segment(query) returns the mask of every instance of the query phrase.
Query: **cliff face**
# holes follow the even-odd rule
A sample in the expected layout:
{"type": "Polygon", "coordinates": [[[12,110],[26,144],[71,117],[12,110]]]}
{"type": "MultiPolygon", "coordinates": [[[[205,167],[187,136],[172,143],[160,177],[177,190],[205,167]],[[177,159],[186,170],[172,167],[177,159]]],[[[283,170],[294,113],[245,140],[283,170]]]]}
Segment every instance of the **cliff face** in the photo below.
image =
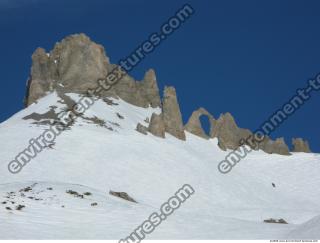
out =
{"type": "MultiPolygon", "coordinates": [[[[104,48],[90,40],[90,38],[83,34],[77,34],[69,36],[57,43],[52,51],[48,54],[43,48],[38,48],[32,56],[32,61],[31,76],[28,85],[28,91],[25,101],[27,106],[54,90],[58,88],[62,89],[66,92],[73,92],[86,94],[88,89],[96,88],[98,84],[96,80],[104,78],[117,66],[110,63],[109,58],[106,56],[104,48]]],[[[118,96],[124,100],[135,105],[145,107],[151,106],[156,107],[160,106],[160,101],[159,90],[157,85],[155,71],[149,70],[146,74],[144,80],[140,82],[135,81],[131,76],[126,76],[116,84],[107,92],[103,93],[104,96],[118,96]]]]}
{"type": "MultiPolygon", "coordinates": [[[[217,120],[204,108],[197,109],[189,119],[188,123],[184,126],[177,95],[174,87],[166,87],[163,96],[163,100],[161,100],[155,71],[151,69],[146,72],[142,81],[137,81],[128,75],[125,76],[120,80],[109,90],[101,93],[102,98],[111,97],[119,97],[125,101],[134,105],[142,107],[159,107],[163,110],[160,115],[154,114],[152,117],[148,128],[141,126],[137,127],[138,131],[145,133],[149,132],[156,136],[164,138],[166,132],[181,140],[186,140],[185,131],[206,139],[213,138],[218,138],[220,149],[238,149],[241,139],[246,139],[254,134],[248,129],[239,128],[233,117],[230,113],[222,114],[217,120]],[[202,128],[200,118],[202,116],[207,116],[211,125],[210,134],[206,134],[202,128]]],[[[47,94],[55,90],[61,95],[68,92],[83,94],[87,94],[88,89],[92,89],[98,86],[98,80],[106,77],[117,65],[111,63],[102,46],[93,42],[84,34],[75,34],[65,38],[54,46],[53,50],[48,53],[42,48],[36,49],[32,56],[32,65],[30,78],[27,85],[27,91],[25,99],[26,106],[28,106],[47,94]]],[[[274,153],[286,155],[290,154],[288,147],[282,138],[274,141],[266,137],[264,141],[258,147],[268,153],[274,153]]],[[[308,142],[301,139],[293,139],[294,152],[310,152],[308,142]]]]}

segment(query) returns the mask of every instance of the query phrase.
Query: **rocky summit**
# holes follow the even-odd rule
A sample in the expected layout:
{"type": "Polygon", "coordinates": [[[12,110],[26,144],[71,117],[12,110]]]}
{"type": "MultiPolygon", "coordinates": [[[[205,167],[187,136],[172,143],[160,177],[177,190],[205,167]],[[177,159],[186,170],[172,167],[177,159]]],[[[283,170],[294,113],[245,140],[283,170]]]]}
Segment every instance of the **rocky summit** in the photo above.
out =
{"type": "MultiPolygon", "coordinates": [[[[167,133],[183,141],[186,140],[186,136],[185,131],[205,139],[217,138],[219,147],[223,150],[231,149],[234,150],[240,146],[240,141],[254,135],[251,131],[243,128],[239,128],[233,116],[229,113],[221,114],[219,118],[215,119],[206,109],[201,108],[193,112],[186,125],[184,126],[177,94],[174,87],[165,87],[163,94],[163,98],[161,100],[155,71],[151,69],[146,72],[142,81],[137,81],[132,77],[127,74],[122,79],[117,82],[108,90],[101,93],[101,98],[105,99],[109,97],[119,98],[133,105],[146,108],[149,107],[161,109],[161,114],[153,113],[148,127],[138,123],[136,130],[144,134],[150,133],[161,138],[165,138],[167,133]],[[210,133],[207,135],[202,127],[200,119],[203,116],[207,116],[210,124],[210,133]]],[[[30,77],[28,81],[25,101],[25,105],[29,106],[49,93],[55,91],[62,97],[69,92],[87,95],[88,89],[92,89],[97,87],[99,79],[103,79],[113,70],[119,66],[111,63],[105,51],[104,47],[92,41],[89,37],[84,34],[75,34],[67,37],[55,44],[54,48],[48,53],[42,48],[36,49],[32,56],[32,65],[30,77]]],[[[272,153],[284,155],[290,155],[289,148],[282,137],[274,141],[267,136],[258,146],[252,149],[260,149],[268,153],[272,153]]],[[[293,139],[293,152],[302,152],[311,153],[308,142],[300,138],[298,139],[293,139]]]]}

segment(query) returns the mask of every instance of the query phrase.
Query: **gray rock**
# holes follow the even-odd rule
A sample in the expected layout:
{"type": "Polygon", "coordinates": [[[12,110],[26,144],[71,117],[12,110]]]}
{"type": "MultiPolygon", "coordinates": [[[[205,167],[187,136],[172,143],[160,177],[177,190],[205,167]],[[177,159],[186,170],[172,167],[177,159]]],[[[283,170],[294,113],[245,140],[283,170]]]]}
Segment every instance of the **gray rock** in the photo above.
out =
{"type": "Polygon", "coordinates": [[[311,152],[308,141],[306,140],[301,139],[303,138],[293,138],[292,140],[293,148],[292,152],[298,152],[311,153],[311,152]]]}
{"type": "Polygon", "coordinates": [[[136,129],[137,131],[145,135],[147,135],[148,129],[148,128],[143,125],[139,123],[138,122],[136,129]]]}
{"type": "Polygon", "coordinates": [[[186,140],[182,118],[181,112],[177,97],[175,88],[173,87],[165,87],[163,101],[163,116],[165,127],[166,132],[167,132],[172,135],[179,139],[184,140],[186,140]]]}
{"type": "Polygon", "coordinates": [[[253,134],[250,130],[241,128],[238,127],[234,119],[230,113],[225,113],[227,114],[222,114],[219,118],[215,123],[211,133],[211,137],[213,138],[217,138],[218,139],[220,148],[224,150],[228,149],[232,149],[234,150],[238,148],[240,144],[241,140],[246,139],[253,134]]]}
{"type": "Polygon", "coordinates": [[[149,132],[155,136],[163,138],[165,138],[165,126],[162,114],[158,115],[155,113],[153,113],[150,121],[149,128],[148,127],[149,132]]]}
{"type": "Polygon", "coordinates": [[[199,108],[198,110],[194,111],[189,119],[187,124],[185,126],[185,130],[195,135],[199,136],[203,138],[208,139],[209,137],[205,132],[201,124],[200,117],[203,116],[207,116],[211,125],[210,130],[212,134],[215,124],[215,120],[213,116],[206,110],[203,108],[199,108]]]}

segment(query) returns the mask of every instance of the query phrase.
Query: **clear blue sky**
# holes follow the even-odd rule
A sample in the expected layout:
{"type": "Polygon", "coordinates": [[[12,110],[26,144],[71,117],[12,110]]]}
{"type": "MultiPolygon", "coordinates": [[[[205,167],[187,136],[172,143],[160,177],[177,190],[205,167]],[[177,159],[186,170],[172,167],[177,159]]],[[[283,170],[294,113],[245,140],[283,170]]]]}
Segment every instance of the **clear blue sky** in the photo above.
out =
{"type": "MultiPolygon", "coordinates": [[[[224,112],[231,112],[237,120],[239,126],[254,130],[277,109],[292,96],[297,88],[305,86],[307,80],[320,72],[320,34],[319,30],[320,20],[320,1],[310,0],[274,0],[262,1],[199,0],[187,2],[194,7],[196,14],[153,53],[144,60],[132,73],[137,80],[142,79],[144,72],[149,68],[155,68],[160,86],[171,85],[176,86],[185,122],[194,109],[202,106],[209,110],[215,117],[224,112]]],[[[70,34],[84,32],[95,41],[104,45],[108,56],[115,63],[133,51],[140,42],[144,40],[153,32],[158,31],[160,25],[186,2],[178,0],[158,1],[139,0],[135,1],[113,0],[0,0],[0,59],[2,91],[0,98],[1,113],[0,121],[5,120],[24,107],[22,103],[25,92],[25,84],[30,71],[32,53],[39,45],[50,51],[55,43],[70,34]]],[[[313,93],[313,98],[277,129],[272,138],[283,136],[290,145],[292,137],[303,137],[309,140],[314,151],[320,152],[320,116],[319,111],[320,93],[313,93]]]]}

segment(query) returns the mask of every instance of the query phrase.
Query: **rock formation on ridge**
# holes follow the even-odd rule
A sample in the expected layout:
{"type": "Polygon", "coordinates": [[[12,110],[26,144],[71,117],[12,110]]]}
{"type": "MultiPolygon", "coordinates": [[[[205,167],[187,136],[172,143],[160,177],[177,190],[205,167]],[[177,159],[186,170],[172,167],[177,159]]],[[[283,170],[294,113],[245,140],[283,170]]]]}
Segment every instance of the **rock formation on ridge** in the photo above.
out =
{"type": "Polygon", "coordinates": [[[264,140],[259,144],[259,148],[266,152],[267,153],[271,154],[290,155],[290,152],[288,146],[285,142],[284,138],[279,138],[274,141],[268,137],[266,136],[264,140]]]}
{"type": "MultiPolygon", "coordinates": [[[[32,62],[31,75],[28,82],[27,93],[25,100],[26,107],[52,91],[59,87],[63,88],[65,92],[72,92],[86,94],[88,89],[97,87],[99,79],[105,78],[117,65],[110,64],[109,59],[106,55],[103,47],[93,42],[84,34],[76,34],[67,37],[60,42],[56,43],[55,48],[48,54],[44,49],[38,48],[32,56],[32,62]]],[[[160,106],[160,97],[154,70],[149,70],[146,74],[143,82],[138,82],[128,75],[125,76],[108,91],[102,93],[102,96],[110,96],[119,97],[132,104],[143,107],[151,106],[156,107],[160,106]]]]}
{"type": "MultiPolygon", "coordinates": [[[[165,87],[163,100],[161,101],[155,72],[152,68],[146,72],[142,81],[137,81],[128,75],[125,76],[120,80],[109,90],[101,93],[103,99],[110,97],[120,98],[129,103],[137,106],[146,108],[150,106],[154,108],[159,107],[162,109],[162,114],[158,115],[154,113],[151,118],[150,123],[148,128],[140,124],[137,125],[137,130],[145,134],[149,132],[158,137],[164,138],[166,132],[181,140],[186,140],[185,130],[204,139],[217,138],[220,148],[224,150],[229,149],[238,149],[241,139],[246,139],[254,134],[248,129],[239,128],[234,119],[230,113],[222,114],[217,120],[205,109],[201,108],[193,112],[186,125],[184,126],[175,88],[171,87],[165,87]],[[211,127],[209,137],[204,131],[201,125],[200,117],[204,115],[208,117],[211,127]]],[[[64,100],[68,97],[63,94],[70,92],[83,94],[87,94],[88,89],[97,87],[99,79],[105,78],[117,65],[111,64],[109,59],[105,53],[104,47],[91,41],[85,34],[76,34],[66,37],[55,45],[52,51],[48,53],[42,48],[37,48],[32,56],[32,65],[30,77],[27,86],[27,93],[25,99],[26,106],[28,106],[47,94],[53,91],[57,91],[58,95],[64,100]]],[[[274,141],[267,137],[263,141],[258,147],[268,153],[274,153],[286,155],[290,154],[288,147],[283,138],[278,139],[274,141]]],[[[311,152],[307,141],[300,139],[293,139],[294,152],[311,152]]],[[[67,104],[70,109],[73,104],[67,104]]],[[[48,115],[53,116],[51,111],[48,115]]],[[[33,115],[37,118],[37,113],[33,115]]]]}
{"type": "Polygon", "coordinates": [[[210,133],[211,134],[213,133],[213,129],[215,125],[215,120],[213,116],[206,110],[203,108],[199,108],[199,109],[193,112],[186,125],[185,126],[185,130],[195,135],[199,136],[203,138],[208,139],[209,137],[205,132],[201,124],[200,117],[203,116],[207,116],[209,120],[211,126],[210,129],[211,130],[210,133]]]}
{"type": "Polygon", "coordinates": [[[181,112],[180,109],[179,103],[178,103],[176,91],[174,87],[165,87],[163,101],[163,116],[165,127],[166,132],[182,140],[186,140],[181,112]]]}
{"type": "Polygon", "coordinates": [[[233,117],[230,113],[224,113],[226,114],[221,114],[218,120],[216,120],[214,128],[212,131],[211,137],[214,138],[216,137],[218,139],[220,148],[224,150],[229,149],[233,149],[233,150],[238,148],[241,140],[243,139],[247,139],[252,133],[250,130],[241,128],[238,127],[233,117]]]}
{"type": "Polygon", "coordinates": [[[293,138],[292,140],[293,148],[292,152],[298,152],[311,153],[311,150],[310,150],[308,141],[304,140],[301,138],[293,138]]]}

